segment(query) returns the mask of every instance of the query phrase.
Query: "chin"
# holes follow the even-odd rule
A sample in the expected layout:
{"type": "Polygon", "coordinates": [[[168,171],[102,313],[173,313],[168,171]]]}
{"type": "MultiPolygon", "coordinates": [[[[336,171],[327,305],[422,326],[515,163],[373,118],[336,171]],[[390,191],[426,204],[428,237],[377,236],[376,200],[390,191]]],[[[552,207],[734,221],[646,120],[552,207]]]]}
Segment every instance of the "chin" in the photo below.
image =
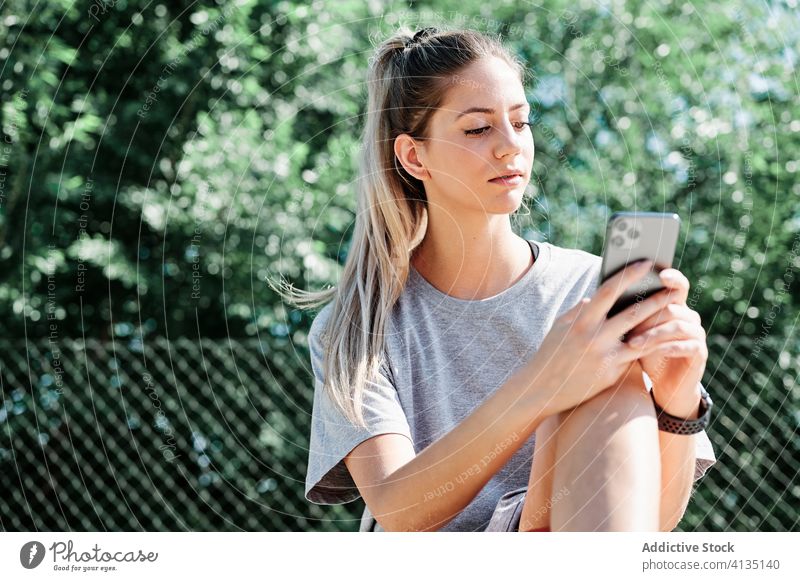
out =
{"type": "Polygon", "coordinates": [[[501,194],[495,194],[494,198],[486,207],[487,212],[495,214],[512,214],[517,211],[521,207],[524,195],[524,189],[521,185],[518,190],[510,190],[501,194]]]}

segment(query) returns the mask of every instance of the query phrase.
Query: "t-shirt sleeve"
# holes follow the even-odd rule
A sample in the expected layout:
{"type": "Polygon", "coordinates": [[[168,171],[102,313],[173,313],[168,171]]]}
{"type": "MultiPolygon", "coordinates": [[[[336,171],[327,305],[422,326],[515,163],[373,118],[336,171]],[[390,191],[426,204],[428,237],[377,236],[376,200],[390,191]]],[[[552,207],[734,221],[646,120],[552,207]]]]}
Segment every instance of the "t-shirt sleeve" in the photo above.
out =
{"type": "MultiPolygon", "coordinates": [[[[694,476],[694,481],[699,480],[706,472],[710,467],[716,463],[716,456],[712,445],[707,433],[705,430],[691,436],[695,442],[695,450],[696,456],[694,476]]],[[[649,391],[652,389],[652,379],[645,373],[643,373],[644,382],[649,391]]]]}
{"type": "Polygon", "coordinates": [[[394,433],[404,435],[413,442],[409,424],[392,381],[391,371],[386,364],[382,365],[378,374],[366,382],[362,410],[367,427],[356,427],[340,412],[324,387],[323,365],[324,347],[320,337],[324,322],[324,309],[315,319],[310,331],[308,340],[314,380],[314,391],[308,464],[305,487],[306,500],[316,504],[342,504],[358,499],[360,494],[343,460],[360,443],[379,434],[394,433]]]}
{"type": "Polygon", "coordinates": [[[710,440],[705,430],[694,435],[696,447],[696,461],[694,477],[695,481],[699,480],[706,472],[710,467],[716,463],[716,457],[710,440]]]}

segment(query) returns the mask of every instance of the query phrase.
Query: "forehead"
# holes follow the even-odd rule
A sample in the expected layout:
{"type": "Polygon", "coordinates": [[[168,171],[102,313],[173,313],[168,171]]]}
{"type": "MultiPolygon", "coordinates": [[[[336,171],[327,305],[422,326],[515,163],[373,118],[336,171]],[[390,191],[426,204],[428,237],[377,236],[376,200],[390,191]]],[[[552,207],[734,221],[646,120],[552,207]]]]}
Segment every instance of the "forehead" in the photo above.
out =
{"type": "Polygon", "coordinates": [[[470,107],[482,107],[497,108],[526,101],[524,88],[515,70],[503,59],[494,56],[481,59],[463,69],[450,77],[442,105],[445,114],[454,118],[462,111],[470,107]]]}

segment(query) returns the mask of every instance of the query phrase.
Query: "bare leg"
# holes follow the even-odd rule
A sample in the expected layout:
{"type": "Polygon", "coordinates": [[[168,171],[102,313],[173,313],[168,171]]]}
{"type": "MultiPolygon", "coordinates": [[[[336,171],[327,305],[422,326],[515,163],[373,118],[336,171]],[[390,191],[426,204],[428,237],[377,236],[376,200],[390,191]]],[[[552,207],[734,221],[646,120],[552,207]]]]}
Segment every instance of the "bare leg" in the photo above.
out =
{"type": "Polygon", "coordinates": [[[549,526],[554,530],[577,531],[619,531],[658,530],[660,493],[660,453],[657,428],[653,406],[642,380],[639,366],[633,366],[634,371],[626,379],[573,409],[547,419],[536,432],[536,450],[520,526],[521,531],[549,526]]]}
{"type": "Polygon", "coordinates": [[[523,532],[550,526],[550,517],[554,495],[557,498],[555,502],[561,501],[561,497],[553,494],[553,479],[556,463],[556,441],[562,414],[557,414],[547,418],[537,429],[535,435],[535,450],[529,482],[519,528],[523,532]]]}

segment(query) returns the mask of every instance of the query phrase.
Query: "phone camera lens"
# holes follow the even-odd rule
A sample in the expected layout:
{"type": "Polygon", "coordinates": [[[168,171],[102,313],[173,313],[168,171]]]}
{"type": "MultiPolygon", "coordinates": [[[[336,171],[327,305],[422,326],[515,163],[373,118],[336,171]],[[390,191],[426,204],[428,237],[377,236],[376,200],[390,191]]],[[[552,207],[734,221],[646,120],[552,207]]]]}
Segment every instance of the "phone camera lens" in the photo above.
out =
{"type": "Polygon", "coordinates": [[[620,231],[624,231],[627,229],[628,225],[626,221],[622,221],[622,220],[618,222],[618,230],[620,231]]]}
{"type": "Polygon", "coordinates": [[[624,240],[622,236],[616,235],[614,236],[613,236],[611,240],[613,245],[617,246],[621,246],[624,244],[624,240]]]}
{"type": "Polygon", "coordinates": [[[637,239],[639,236],[639,231],[634,229],[630,231],[629,232],[628,234],[631,239],[637,239]]]}

